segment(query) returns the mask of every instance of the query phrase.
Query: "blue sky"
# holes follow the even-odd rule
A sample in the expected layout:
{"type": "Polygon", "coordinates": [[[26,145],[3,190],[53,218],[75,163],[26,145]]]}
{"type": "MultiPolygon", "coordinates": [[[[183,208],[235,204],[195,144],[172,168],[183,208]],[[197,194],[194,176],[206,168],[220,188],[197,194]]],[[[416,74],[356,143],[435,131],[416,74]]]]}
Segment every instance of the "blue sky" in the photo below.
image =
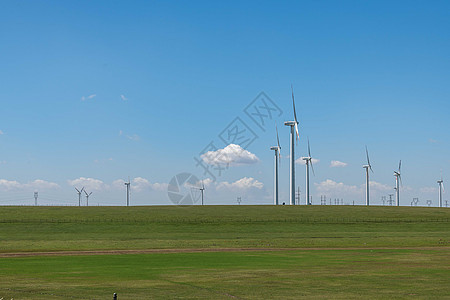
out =
{"type": "MultiPolygon", "coordinates": [[[[437,178],[449,176],[450,58],[450,3],[446,1],[352,1],[233,2],[217,3],[194,1],[184,2],[116,1],[2,1],[0,5],[0,102],[0,204],[31,204],[34,190],[39,190],[41,204],[78,204],[78,198],[72,186],[85,186],[94,192],[89,202],[101,205],[123,204],[126,199],[122,180],[132,177],[132,204],[170,204],[165,187],[174,175],[187,171],[207,181],[206,199],[212,204],[234,204],[239,195],[246,204],[272,204],[273,154],[268,148],[276,143],[274,123],[278,124],[283,155],[280,171],[281,201],[288,201],[288,175],[289,131],[282,123],[293,118],[289,86],[294,85],[301,138],[298,144],[296,158],[306,155],[306,136],[310,138],[313,156],[319,160],[315,165],[316,176],[311,178],[313,203],[320,203],[320,195],[360,204],[364,203],[364,182],[365,144],[369,147],[374,171],[372,197],[374,203],[381,203],[381,196],[393,194],[394,178],[392,174],[401,158],[403,162],[402,205],[409,205],[413,197],[419,197],[419,205],[426,205],[427,198],[437,203],[437,178]],[[236,118],[240,117],[259,136],[247,149],[256,159],[232,165],[211,183],[193,159],[236,118]],[[265,131],[255,125],[244,112],[245,107],[263,91],[281,109],[282,114],[268,121],[265,131]],[[331,161],[345,162],[346,167],[330,167],[331,161]]],[[[297,184],[303,193],[305,167],[297,164],[297,184]]]]}

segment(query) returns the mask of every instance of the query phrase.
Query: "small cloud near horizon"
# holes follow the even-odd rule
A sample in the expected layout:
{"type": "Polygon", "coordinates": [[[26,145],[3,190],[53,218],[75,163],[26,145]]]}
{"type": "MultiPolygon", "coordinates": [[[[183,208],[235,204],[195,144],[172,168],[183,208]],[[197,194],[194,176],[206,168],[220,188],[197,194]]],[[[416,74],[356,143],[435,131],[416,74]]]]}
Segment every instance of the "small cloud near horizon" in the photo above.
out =
{"type": "Polygon", "coordinates": [[[331,162],[330,167],[334,168],[335,167],[346,167],[348,164],[347,163],[335,160],[334,160],[332,161],[331,162]]]}
{"type": "Polygon", "coordinates": [[[81,97],[81,101],[90,100],[88,99],[92,99],[97,96],[95,95],[97,94],[92,94],[86,97],[84,96],[81,97]]]}

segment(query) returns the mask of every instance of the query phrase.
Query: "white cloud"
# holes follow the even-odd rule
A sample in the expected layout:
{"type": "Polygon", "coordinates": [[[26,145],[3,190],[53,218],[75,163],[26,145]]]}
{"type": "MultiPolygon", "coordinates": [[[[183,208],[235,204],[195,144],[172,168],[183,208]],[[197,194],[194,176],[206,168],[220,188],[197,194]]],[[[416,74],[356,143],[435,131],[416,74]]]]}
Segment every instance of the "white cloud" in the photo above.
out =
{"type": "Polygon", "coordinates": [[[422,187],[424,188],[420,188],[420,192],[426,194],[437,194],[438,192],[438,188],[436,187],[422,187]]]}
{"type": "Polygon", "coordinates": [[[137,177],[132,180],[132,186],[135,191],[139,192],[146,189],[150,189],[151,188],[151,184],[150,183],[147,179],[141,177],[137,177]]]}
{"type": "Polygon", "coordinates": [[[345,185],[345,184],[341,182],[339,183],[334,181],[330,179],[328,179],[324,181],[319,183],[315,183],[316,189],[319,193],[338,194],[359,194],[361,193],[361,189],[356,186],[352,185],[345,185]]]}
{"type": "Polygon", "coordinates": [[[120,96],[123,101],[127,101],[129,99],[125,97],[126,96],[122,94],[120,96]]]}
{"type": "Polygon", "coordinates": [[[130,136],[130,135],[125,136],[130,140],[135,141],[139,141],[140,139],[140,138],[137,134],[133,134],[133,135],[130,136]]]}
{"type": "Polygon", "coordinates": [[[68,180],[69,185],[76,187],[85,187],[86,190],[91,191],[95,191],[104,190],[108,188],[109,186],[102,181],[98,179],[81,177],[80,178],[72,180],[68,180]]]}
{"type": "Polygon", "coordinates": [[[254,154],[244,149],[239,145],[234,144],[230,144],[223,149],[220,149],[216,151],[209,151],[201,155],[202,160],[206,163],[212,165],[217,165],[221,164],[234,165],[239,166],[237,165],[254,164],[259,161],[258,157],[254,154]]]}
{"type": "Polygon", "coordinates": [[[113,181],[111,185],[114,189],[124,189],[125,187],[125,181],[121,179],[116,179],[118,180],[113,181]]]}
{"type": "Polygon", "coordinates": [[[12,181],[4,179],[0,179],[0,190],[4,191],[8,191],[16,189],[20,189],[22,188],[22,184],[21,184],[17,181],[12,181]]]}
{"type": "Polygon", "coordinates": [[[154,183],[152,184],[151,185],[152,189],[156,191],[167,191],[168,185],[167,183],[154,183]]]}
{"type": "MultiPolygon", "coordinates": [[[[301,158],[296,159],[295,163],[297,164],[306,165],[306,161],[301,157],[301,158]]],[[[312,163],[313,165],[318,163],[321,161],[318,159],[312,158],[311,161],[312,159],[312,163]]]]}
{"type": "Polygon", "coordinates": [[[391,186],[384,184],[373,181],[369,181],[370,187],[371,190],[383,192],[392,191],[393,188],[391,186]]]}
{"type": "Polygon", "coordinates": [[[27,183],[21,183],[17,181],[12,181],[4,179],[0,179],[0,190],[4,191],[19,190],[46,190],[59,188],[59,185],[55,183],[39,179],[37,179],[31,182],[27,183]]]}
{"type": "MultiPolygon", "coordinates": [[[[139,192],[145,191],[146,190],[163,191],[167,190],[168,184],[164,183],[152,183],[148,180],[144,178],[140,177],[137,177],[131,180],[131,187],[132,191],[139,192]]],[[[121,179],[116,179],[118,180],[113,181],[111,185],[113,188],[118,189],[124,189],[125,187],[125,181],[121,179]]]]}
{"type": "Polygon", "coordinates": [[[92,94],[86,97],[84,96],[81,97],[81,101],[90,100],[88,99],[92,99],[97,96],[95,95],[97,94],[92,94]]]}
{"type": "Polygon", "coordinates": [[[0,135],[3,135],[4,133],[1,129],[0,131],[0,135]]]}
{"type": "Polygon", "coordinates": [[[332,161],[331,162],[330,167],[346,167],[348,164],[347,163],[335,160],[334,160],[332,161]]]}
{"type": "Polygon", "coordinates": [[[263,187],[263,183],[251,177],[244,177],[232,183],[229,183],[225,181],[223,182],[218,183],[216,188],[219,190],[222,189],[236,189],[245,190],[253,188],[260,189],[264,188],[263,187]]]}

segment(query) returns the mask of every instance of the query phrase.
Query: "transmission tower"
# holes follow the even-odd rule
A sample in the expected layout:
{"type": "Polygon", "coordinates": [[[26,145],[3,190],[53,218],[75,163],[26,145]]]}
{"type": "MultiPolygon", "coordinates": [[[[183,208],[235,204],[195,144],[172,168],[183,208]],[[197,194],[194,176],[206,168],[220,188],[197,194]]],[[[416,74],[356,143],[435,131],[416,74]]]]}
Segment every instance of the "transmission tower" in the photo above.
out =
{"type": "Polygon", "coordinates": [[[36,206],[37,206],[38,194],[37,190],[35,193],[34,191],[35,205],[36,206]]]}

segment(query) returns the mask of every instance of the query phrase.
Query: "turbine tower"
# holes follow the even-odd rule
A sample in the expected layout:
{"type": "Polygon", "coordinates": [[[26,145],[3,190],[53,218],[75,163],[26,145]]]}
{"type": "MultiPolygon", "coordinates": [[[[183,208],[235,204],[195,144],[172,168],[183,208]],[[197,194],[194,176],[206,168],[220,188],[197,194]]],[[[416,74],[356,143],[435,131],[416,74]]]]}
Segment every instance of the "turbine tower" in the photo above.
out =
{"type": "Polygon", "coordinates": [[[278,165],[279,165],[278,161],[281,155],[281,147],[279,142],[279,138],[277,129],[277,125],[276,127],[277,139],[277,146],[271,147],[270,150],[274,150],[275,155],[274,160],[274,205],[279,205],[278,190],[278,165]]]}
{"type": "Polygon", "coordinates": [[[88,201],[89,197],[92,193],[91,191],[89,194],[85,191],[87,190],[84,190],[86,197],[87,203],[86,201],[87,205],[88,206],[89,206],[89,202],[88,201]]]}
{"type": "Polygon", "coordinates": [[[443,207],[442,202],[443,202],[442,199],[443,197],[442,196],[444,188],[443,185],[443,180],[441,176],[441,179],[436,182],[439,184],[439,207],[443,207]]]}
{"type": "Polygon", "coordinates": [[[204,205],[204,193],[205,187],[202,179],[202,186],[199,190],[201,191],[201,204],[204,205]]]}
{"type": "Polygon", "coordinates": [[[363,165],[363,167],[366,171],[366,205],[369,206],[369,199],[370,195],[369,190],[369,168],[373,174],[373,170],[370,163],[368,151],[367,146],[366,147],[366,153],[367,161],[367,165],[363,165]]]}
{"type": "Polygon", "coordinates": [[[314,172],[311,155],[310,148],[309,137],[308,140],[308,157],[304,157],[301,159],[305,160],[306,168],[306,192],[305,190],[306,198],[306,205],[311,205],[310,197],[309,182],[309,165],[311,165],[311,170],[312,168],[313,175],[315,175],[314,172]]]}
{"type": "Polygon", "coordinates": [[[81,195],[84,190],[84,187],[81,188],[83,189],[79,190],[75,187],[76,190],[78,194],[79,198],[79,206],[81,206],[81,195]]]}
{"type": "Polygon", "coordinates": [[[290,127],[290,203],[291,205],[295,205],[295,151],[295,139],[299,140],[298,123],[296,115],[293,88],[291,84],[292,97],[293,105],[294,121],[288,121],[283,124],[290,127]]]}
{"type": "Polygon", "coordinates": [[[395,189],[396,193],[396,206],[399,206],[400,200],[400,183],[402,183],[401,180],[401,161],[400,159],[398,171],[394,171],[394,175],[396,178],[396,185],[395,189]]]}
{"type": "Polygon", "coordinates": [[[124,185],[126,186],[127,200],[127,206],[129,206],[130,186],[130,178],[128,178],[128,182],[125,182],[124,185]]]}

